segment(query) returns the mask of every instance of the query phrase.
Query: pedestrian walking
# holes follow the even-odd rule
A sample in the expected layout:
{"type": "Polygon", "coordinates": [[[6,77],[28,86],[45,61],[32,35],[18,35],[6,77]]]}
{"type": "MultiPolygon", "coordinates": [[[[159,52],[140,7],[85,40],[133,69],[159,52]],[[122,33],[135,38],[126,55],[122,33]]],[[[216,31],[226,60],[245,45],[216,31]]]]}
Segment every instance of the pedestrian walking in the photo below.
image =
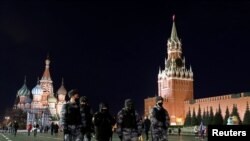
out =
{"type": "Polygon", "coordinates": [[[19,128],[19,123],[18,125],[17,121],[14,121],[13,127],[14,129],[14,136],[16,136],[18,128],[19,128]]]}
{"type": "Polygon", "coordinates": [[[38,136],[37,135],[37,133],[39,128],[39,124],[35,122],[34,123],[33,127],[34,137],[38,136]]]}
{"type": "Polygon", "coordinates": [[[143,122],[144,131],[146,136],[146,141],[150,140],[149,139],[149,133],[151,122],[148,117],[149,116],[145,116],[145,118],[143,122]]]}
{"type": "Polygon", "coordinates": [[[180,137],[181,133],[181,129],[182,128],[178,127],[178,134],[180,137]]]}
{"type": "Polygon", "coordinates": [[[55,124],[54,125],[54,130],[55,136],[58,136],[58,133],[59,127],[57,123],[55,124]]]}
{"type": "Polygon", "coordinates": [[[203,122],[202,120],[199,126],[199,130],[200,138],[203,140],[205,137],[205,124],[204,126],[203,122]]]}
{"type": "Polygon", "coordinates": [[[32,124],[30,122],[27,126],[28,136],[30,136],[30,133],[32,129],[32,124]]]}
{"type": "Polygon", "coordinates": [[[54,122],[52,122],[50,126],[51,135],[53,135],[54,131],[54,122]]]}

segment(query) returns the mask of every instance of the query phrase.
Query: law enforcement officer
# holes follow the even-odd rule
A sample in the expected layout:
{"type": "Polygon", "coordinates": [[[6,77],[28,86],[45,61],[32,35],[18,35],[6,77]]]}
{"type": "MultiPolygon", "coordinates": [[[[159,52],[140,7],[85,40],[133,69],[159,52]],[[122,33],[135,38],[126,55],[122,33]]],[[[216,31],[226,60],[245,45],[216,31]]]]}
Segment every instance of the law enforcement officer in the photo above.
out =
{"type": "Polygon", "coordinates": [[[86,96],[82,96],[80,99],[80,107],[81,121],[82,125],[83,125],[81,129],[81,133],[83,137],[83,140],[86,141],[90,141],[91,139],[92,134],[93,130],[93,125],[92,121],[93,113],[92,109],[89,104],[88,100],[86,96]]]}
{"type": "Polygon", "coordinates": [[[94,114],[93,118],[93,122],[95,129],[95,136],[97,141],[109,141],[112,136],[112,128],[115,123],[115,119],[111,115],[109,112],[109,108],[108,104],[104,103],[100,103],[99,106],[99,111],[94,114]]]}
{"type": "Polygon", "coordinates": [[[63,106],[61,112],[61,124],[63,128],[64,134],[64,140],[67,141],[81,141],[82,137],[81,132],[81,130],[80,130],[82,126],[81,121],[80,109],[78,99],[79,101],[79,94],[77,89],[71,89],[73,90],[69,91],[68,95],[70,98],[70,100],[66,103],[63,106]]]}
{"type": "Polygon", "coordinates": [[[167,135],[167,130],[170,124],[170,120],[169,115],[166,109],[163,108],[163,98],[161,96],[157,96],[159,97],[156,97],[156,105],[152,108],[151,113],[150,119],[151,121],[152,139],[154,141],[166,141],[168,140],[167,135]]]}
{"type": "Polygon", "coordinates": [[[136,111],[135,109],[135,105],[132,99],[126,99],[125,102],[125,107],[120,110],[117,115],[117,132],[120,139],[120,140],[125,141],[137,141],[139,136],[141,135],[142,131],[142,121],[139,115],[136,111]]]}

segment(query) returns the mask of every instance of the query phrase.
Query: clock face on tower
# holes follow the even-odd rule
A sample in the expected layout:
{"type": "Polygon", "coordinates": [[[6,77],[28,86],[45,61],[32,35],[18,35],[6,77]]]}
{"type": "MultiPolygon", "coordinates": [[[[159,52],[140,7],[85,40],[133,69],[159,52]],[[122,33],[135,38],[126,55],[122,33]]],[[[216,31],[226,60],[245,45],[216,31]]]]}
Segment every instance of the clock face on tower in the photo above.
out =
{"type": "Polygon", "coordinates": [[[175,61],[177,67],[182,67],[183,66],[182,59],[181,58],[177,58],[175,61]]]}

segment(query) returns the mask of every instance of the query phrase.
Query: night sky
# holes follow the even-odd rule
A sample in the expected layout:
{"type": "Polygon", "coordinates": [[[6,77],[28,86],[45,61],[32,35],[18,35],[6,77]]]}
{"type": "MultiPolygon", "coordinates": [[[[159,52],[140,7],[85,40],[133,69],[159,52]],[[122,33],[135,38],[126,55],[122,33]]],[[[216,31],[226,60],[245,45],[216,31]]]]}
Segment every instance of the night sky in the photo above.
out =
{"type": "Polygon", "coordinates": [[[0,107],[0,116],[3,116],[4,112],[13,105],[16,94],[23,84],[24,76],[27,75],[27,85],[30,90],[35,87],[37,78],[42,76],[45,66],[44,62],[48,53],[51,60],[50,70],[55,93],[61,85],[61,77],[65,79],[65,87],[68,91],[73,88],[79,89],[81,95],[86,95],[89,99],[95,112],[100,101],[109,102],[112,114],[115,114],[123,107],[125,98],[133,98],[136,102],[136,108],[142,115],[144,106],[144,99],[157,95],[157,78],[159,67],[164,67],[164,60],[167,55],[166,41],[170,36],[172,25],[172,15],[175,14],[178,37],[182,40],[183,55],[186,59],[186,66],[191,65],[194,73],[194,98],[199,98],[250,91],[250,64],[249,60],[250,36],[250,2],[244,1],[240,2],[218,1],[203,0],[190,2],[186,1],[179,2],[175,0],[146,2],[142,1],[49,1],[39,0],[31,1],[21,1],[1,0],[0,5],[0,93],[1,98],[0,107]]]}

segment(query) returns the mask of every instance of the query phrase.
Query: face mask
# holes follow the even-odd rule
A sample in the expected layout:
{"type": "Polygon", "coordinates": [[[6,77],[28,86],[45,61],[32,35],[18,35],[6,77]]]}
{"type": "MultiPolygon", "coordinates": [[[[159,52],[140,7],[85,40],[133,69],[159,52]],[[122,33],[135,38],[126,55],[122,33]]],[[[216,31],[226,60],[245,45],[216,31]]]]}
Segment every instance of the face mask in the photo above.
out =
{"type": "Polygon", "coordinates": [[[75,102],[78,103],[79,103],[79,98],[75,98],[75,102]]]}
{"type": "Polygon", "coordinates": [[[160,108],[161,106],[162,108],[163,104],[162,102],[158,102],[157,104],[160,108]]]}
{"type": "Polygon", "coordinates": [[[131,103],[130,102],[127,106],[127,109],[130,110],[134,110],[134,105],[131,103]]]}
{"type": "Polygon", "coordinates": [[[101,109],[102,114],[103,113],[107,113],[108,110],[106,109],[101,109]]]}

